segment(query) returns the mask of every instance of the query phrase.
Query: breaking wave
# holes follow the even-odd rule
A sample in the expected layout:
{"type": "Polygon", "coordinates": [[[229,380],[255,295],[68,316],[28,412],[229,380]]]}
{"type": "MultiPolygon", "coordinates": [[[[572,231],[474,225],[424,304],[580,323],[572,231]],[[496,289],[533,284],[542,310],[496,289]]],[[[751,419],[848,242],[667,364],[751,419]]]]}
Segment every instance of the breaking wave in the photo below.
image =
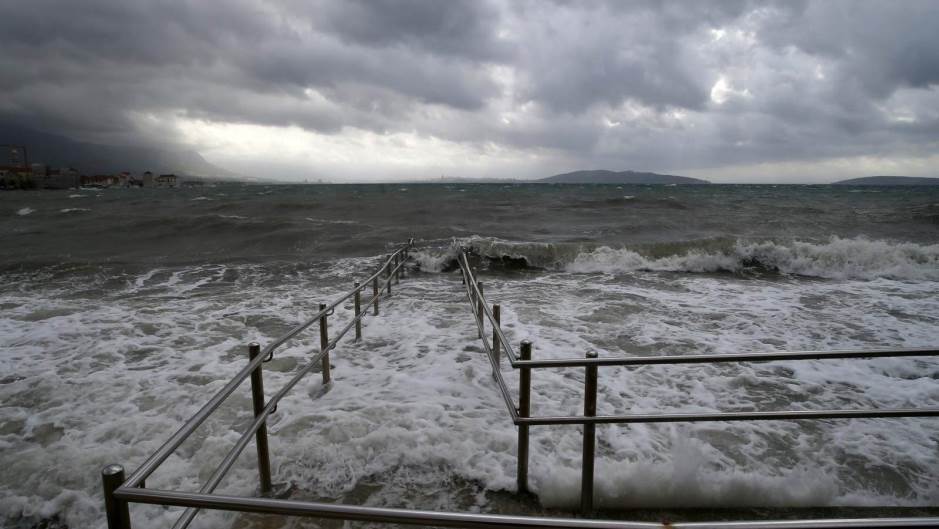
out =
{"type": "Polygon", "coordinates": [[[660,243],[617,248],[594,244],[517,242],[476,236],[456,241],[444,250],[419,252],[415,257],[421,268],[427,271],[448,271],[456,268],[456,258],[461,247],[467,248],[484,266],[492,268],[529,268],[566,271],[576,273],[606,273],[613,274],[643,271],[750,274],[759,273],[773,273],[834,279],[872,279],[879,278],[925,280],[939,280],[939,244],[930,245],[859,238],[832,238],[823,242],[791,241],[751,241],[732,239],[707,239],[684,242],[660,243]]]}
{"type": "Polygon", "coordinates": [[[824,243],[794,241],[790,243],[736,241],[727,251],[714,252],[692,249],[684,253],[660,257],[647,257],[633,250],[602,247],[580,254],[564,268],[573,272],[602,272],[613,273],[637,270],[688,272],[724,272],[741,273],[751,270],[771,271],[786,274],[837,279],[871,279],[881,277],[895,279],[939,279],[939,245],[925,245],[869,240],[864,238],[844,239],[835,237],[824,243]]]}

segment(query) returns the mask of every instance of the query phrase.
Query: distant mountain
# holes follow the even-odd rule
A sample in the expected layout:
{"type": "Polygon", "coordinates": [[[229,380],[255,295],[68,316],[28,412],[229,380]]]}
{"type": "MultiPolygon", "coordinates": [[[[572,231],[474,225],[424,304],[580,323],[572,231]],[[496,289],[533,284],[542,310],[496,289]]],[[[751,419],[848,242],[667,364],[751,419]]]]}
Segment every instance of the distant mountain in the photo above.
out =
{"type": "Polygon", "coordinates": [[[939,178],[916,177],[896,176],[872,176],[868,177],[856,178],[834,182],[833,185],[862,186],[866,185],[871,186],[928,186],[939,185],[939,178]]]}
{"type": "Polygon", "coordinates": [[[599,184],[710,184],[705,180],[687,177],[646,172],[624,171],[617,172],[606,170],[582,170],[568,173],[560,174],[538,180],[535,182],[558,183],[599,184]]]}
{"type": "Polygon", "coordinates": [[[84,174],[109,174],[125,171],[140,173],[147,171],[159,174],[171,173],[189,176],[228,178],[240,178],[237,174],[209,163],[197,152],[189,150],[157,147],[105,145],[81,142],[62,136],[9,125],[0,125],[0,144],[22,145],[26,147],[30,163],[43,163],[52,167],[72,167],[84,174]]]}

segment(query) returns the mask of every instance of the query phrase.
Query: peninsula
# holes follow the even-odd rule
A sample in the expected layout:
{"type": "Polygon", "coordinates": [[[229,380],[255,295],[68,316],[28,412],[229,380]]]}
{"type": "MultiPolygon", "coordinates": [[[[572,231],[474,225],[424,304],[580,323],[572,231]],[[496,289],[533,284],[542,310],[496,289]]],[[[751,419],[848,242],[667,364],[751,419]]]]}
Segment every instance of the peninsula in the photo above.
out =
{"type": "Polygon", "coordinates": [[[856,178],[838,181],[831,185],[862,186],[930,186],[939,185],[939,178],[896,176],[870,176],[868,177],[856,178]]]}

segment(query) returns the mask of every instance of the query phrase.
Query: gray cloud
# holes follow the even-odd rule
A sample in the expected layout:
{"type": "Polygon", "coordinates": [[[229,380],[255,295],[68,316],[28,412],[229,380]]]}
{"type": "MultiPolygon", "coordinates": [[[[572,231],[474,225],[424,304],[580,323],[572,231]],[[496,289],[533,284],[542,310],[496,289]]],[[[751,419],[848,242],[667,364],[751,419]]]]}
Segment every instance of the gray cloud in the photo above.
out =
{"type": "Polygon", "coordinates": [[[290,126],[339,138],[359,130],[382,135],[405,133],[462,146],[473,152],[492,151],[540,155],[551,162],[532,162],[531,175],[584,166],[678,171],[748,164],[822,160],[851,156],[922,157],[934,154],[939,137],[939,3],[929,1],[885,2],[862,1],[746,2],[478,2],[294,0],[271,2],[257,1],[34,0],[0,7],[0,119],[88,140],[136,143],[185,141],[168,126],[147,126],[145,116],[198,119],[206,122],[290,126]]]}

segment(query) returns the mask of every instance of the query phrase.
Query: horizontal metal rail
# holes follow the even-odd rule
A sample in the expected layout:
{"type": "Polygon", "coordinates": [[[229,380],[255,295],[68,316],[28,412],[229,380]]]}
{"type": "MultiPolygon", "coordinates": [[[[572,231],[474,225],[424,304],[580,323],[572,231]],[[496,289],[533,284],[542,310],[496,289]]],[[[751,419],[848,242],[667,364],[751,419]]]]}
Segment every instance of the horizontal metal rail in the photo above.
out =
{"type": "Polygon", "coordinates": [[[532,360],[520,360],[514,363],[512,367],[546,368],[583,367],[592,365],[601,366],[630,366],[676,364],[725,363],[760,362],[799,360],[816,360],[862,358],[911,357],[939,356],[939,349],[931,348],[911,348],[909,349],[882,349],[826,351],[803,351],[785,352],[678,355],[626,357],[583,358],[532,360]]]}
{"type": "MultiPolygon", "coordinates": [[[[566,425],[609,424],[738,421],[762,421],[785,420],[927,417],[939,416],[939,408],[863,410],[796,410],[761,412],[739,412],[648,414],[592,416],[519,417],[511,405],[513,422],[518,425],[566,425]]],[[[867,350],[807,351],[760,353],[678,355],[632,357],[580,358],[511,361],[514,352],[509,355],[511,367],[518,369],[587,367],[592,366],[624,366],[729,363],[862,358],[914,357],[939,356],[939,348],[884,349],[867,350]]],[[[476,279],[471,270],[465,252],[461,252],[460,263],[468,298],[481,336],[485,336],[477,306],[481,306],[493,327],[493,334],[507,352],[512,351],[510,343],[495,320],[476,279]]],[[[500,390],[507,401],[513,401],[500,374],[497,378],[500,390]]],[[[491,349],[487,340],[483,338],[482,343],[491,358],[491,349]]]]}
{"type": "MultiPolygon", "coordinates": [[[[325,348],[321,348],[276,394],[272,396],[262,411],[242,434],[236,443],[230,450],[208,480],[199,491],[204,494],[213,492],[249,443],[254,435],[266,421],[269,415],[276,409],[279,402],[304,376],[308,374],[327,353],[336,347],[338,343],[349,331],[355,324],[366,316],[367,311],[363,311],[349,322],[328,344],[325,348]]],[[[190,508],[185,511],[174,525],[172,529],[183,529],[189,525],[198,512],[197,508],[190,508]]],[[[385,286],[392,280],[389,278],[385,286]]],[[[374,301],[374,297],[368,301],[374,301]]]]}
{"type": "MultiPolygon", "coordinates": [[[[595,440],[596,424],[630,424],[649,423],[867,419],[912,418],[939,417],[939,408],[750,411],[600,415],[596,414],[598,366],[630,367],[652,365],[703,364],[863,358],[911,357],[939,356],[939,348],[926,348],[783,352],[610,357],[599,358],[595,351],[588,351],[583,358],[545,359],[531,360],[531,342],[522,342],[524,356],[520,360],[500,327],[501,305],[491,308],[470,266],[465,247],[458,259],[467,295],[480,338],[494,368],[494,375],[499,389],[507,403],[513,401],[499,369],[499,356],[492,351],[505,350],[510,366],[520,371],[519,410],[510,405],[510,414],[518,429],[517,483],[519,492],[527,490],[529,426],[582,425],[583,431],[581,494],[581,513],[587,514],[593,511],[595,440]],[[581,368],[585,369],[584,386],[584,411],[582,415],[530,417],[530,401],[531,370],[538,368],[581,368]],[[485,325],[487,319],[492,327],[492,347],[488,342],[485,325]]],[[[781,522],[766,522],[767,526],[779,527],[781,522]]],[[[820,526],[812,520],[807,527],[820,526]]]]}
{"type": "Polygon", "coordinates": [[[306,321],[298,325],[263,349],[259,355],[240,371],[181,427],[128,478],[125,485],[129,487],[137,487],[157,469],[211,414],[257,367],[279,347],[318,321],[341,303],[347,300],[357,292],[365,289],[368,284],[381,275],[397,256],[409,248],[410,242],[391,254],[384,262],[381,267],[358,287],[353,289],[328,305],[306,321]]]}
{"type": "Polygon", "coordinates": [[[511,342],[506,337],[501,329],[501,325],[498,325],[490,307],[485,301],[485,297],[481,291],[475,277],[471,272],[465,250],[460,252],[460,266],[467,289],[467,294],[478,320],[482,317],[477,312],[475,300],[479,299],[483,300],[482,306],[484,313],[495,331],[497,338],[513,369],[519,361],[511,342]]]}
{"type": "MultiPolygon", "coordinates": [[[[555,368],[596,366],[628,366],[674,364],[719,363],[782,361],[793,360],[815,360],[861,358],[912,357],[939,356],[939,348],[889,348],[861,350],[813,351],[776,352],[766,353],[757,352],[749,353],[677,355],[649,356],[547,359],[539,360],[522,360],[518,358],[512,345],[496,322],[494,315],[471,270],[465,251],[461,251],[459,261],[469,300],[472,302],[481,297],[483,310],[508,358],[512,368],[555,368]]],[[[471,303],[471,308],[479,320],[475,303],[471,303]]]]}
{"type": "Polygon", "coordinates": [[[233,496],[122,487],[114,491],[115,496],[125,501],[141,503],[256,513],[262,513],[384,523],[480,529],[503,528],[646,529],[716,529],[720,528],[743,529],[802,529],[815,528],[838,529],[856,528],[923,527],[939,525],[939,517],[921,518],[870,518],[758,521],[664,523],[525,516],[400,509],[233,496]]]}
{"type": "Polygon", "coordinates": [[[892,418],[911,417],[939,417],[939,407],[918,409],[831,410],[797,410],[754,412],[681,413],[661,414],[646,414],[584,417],[580,416],[533,417],[516,419],[515,424],[540,425],[605,424],[617,423],[622,424],[649,423],[762,421],[795,420],[892,418]]]}
{"type": "MultiPolygon", "coordinates": [[[[493,353],[492,348],[484,337],[482,341],[484,350],[489,360],[493,367],[493,374],[513,422],[517,421],[519,417],[517,408],[509,390],[502,375],[498,361],[493,353]]],[[[475,281],[471,281],[472,277],[467,277],[464,270],[464,282],[467,288],[467,295],[473,309],[475,315],[476,313],[476,305],[473,301],[470,285],[476,288],[478,293],[478,286],[475,281]]],[[[500,337],[500,341],[503,341],[503,349],[507,354],[514,355],[510,345],[498,325],[493,327],[500,337]]],[[[475,320],[480,336],[485,336],[483,323],[478,316],[475,320]]],[[[461,255],[465,261],[465,254],[461,254],[461,255]]],[[[483,307],[487,307],[484,302],[483,307]]]]}

